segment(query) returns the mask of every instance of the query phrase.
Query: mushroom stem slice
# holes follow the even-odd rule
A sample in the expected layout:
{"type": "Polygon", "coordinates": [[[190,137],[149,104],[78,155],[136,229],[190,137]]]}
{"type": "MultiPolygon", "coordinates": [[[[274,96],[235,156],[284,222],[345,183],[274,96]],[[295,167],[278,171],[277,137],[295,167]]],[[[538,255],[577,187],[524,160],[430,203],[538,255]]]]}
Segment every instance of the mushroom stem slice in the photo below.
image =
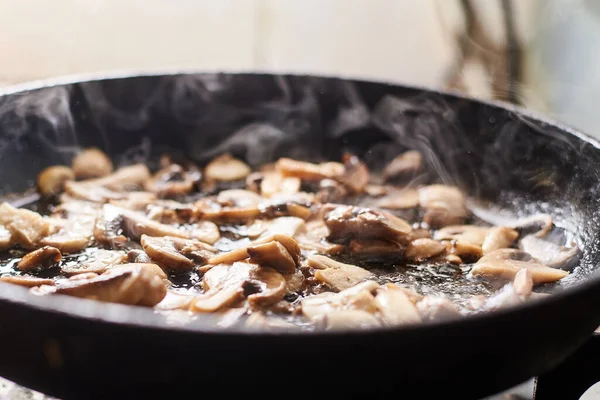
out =
{"type": "Polygon", "coordinates": [[[48,268],[62,259],[62,254],[57,248],[49,246],[44,246],[27,254],[18,262],[17,267],[23,271],[29,271],[35,269],[44,269],[48,268]]]}
{"type": "Polygon", "coordinates": [[[569,272],[545,266],[539,261],[531,257],[528,253],[515,249],[500,249],[491,252],[481,258],[474,266],[470,272],[474,276],[500,278],[508,280],[512,280],[521,269],[528,269],[531,275],[534,284],[548,283],[557,281],[567,276],[569,272]]]}

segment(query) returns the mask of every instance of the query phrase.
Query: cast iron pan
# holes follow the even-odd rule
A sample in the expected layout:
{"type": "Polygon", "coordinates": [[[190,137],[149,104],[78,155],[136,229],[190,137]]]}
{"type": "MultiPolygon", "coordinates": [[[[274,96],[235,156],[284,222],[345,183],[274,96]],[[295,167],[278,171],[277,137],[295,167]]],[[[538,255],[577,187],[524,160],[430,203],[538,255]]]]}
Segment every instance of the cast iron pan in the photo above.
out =
{"type": "Polygon", "coordinates": [[[200,398],[204,396],[259,396],[265,398],[415,397],[475,398],[495,393],[553,368],[586,341],[600,322],[600,280],[596,273],[599,257],[600,150],[598,143],[570,129],[507,105],[479,102],[456,95],[390,84],[308,76],[278,76],[263,74],[179,74],[173,75],[122,77],[7,90],[0,98],[0,188],[3,194],[23,190],[32,184],[37,172],[51,164],[68,164],[78,147],[97,146],[107,151],[117,164],[154,160],[164,151],[180,152],[201,163],[226,150],[257,166],[283,155],[307,159],[338,158],[345,149],[359,154],[373,166],[409,148],[421,151],[442,182],[457,184],[473,195],[490,200],[517,213],[550,212],[557,224],[575,232],[583,253],[580,264],[549,298],[504,311],[471,317],[449,323],[432,323],[414,327],[328,333],[262,333],[215,328],[210,317],[200,317],[184,326],[151,310],[57,296],[36,297],[19,287],[0,284],[0,375],[37,390],[66,399],[101,398],[200,398]]]}

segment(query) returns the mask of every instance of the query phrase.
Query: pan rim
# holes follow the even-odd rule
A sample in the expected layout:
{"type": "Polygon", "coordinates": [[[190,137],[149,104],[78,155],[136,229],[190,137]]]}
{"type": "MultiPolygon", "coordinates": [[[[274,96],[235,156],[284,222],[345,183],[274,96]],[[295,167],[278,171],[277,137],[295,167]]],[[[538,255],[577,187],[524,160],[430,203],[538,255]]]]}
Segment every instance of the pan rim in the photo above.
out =
{"type": "MultiPolygon", "coordinates": [[[[175,333],[193,333],[216,334],[223,336],[260,336],[309,337],[316,335],[332,337],[394,333],[413,334],[434,329],[442,330],[449,326],[459,328],[477,324],[484,324],[491,320],[552,306],[566,300],[600,288],[600,274],[594,274],[582,282],[541,299],[520,304],[509,308],[465,316],[451,321],[435,321],[397,327],[385,326],[367,329],[355,329],[328,331],[322,330],[309,331],[297,330],[268,331],[241,327],[225,328],[217,326],[213,315],[198,314],[190,323],[179,325],[168,322],[157,310],[142,307],[102,302],[63,295],[43,296],[34,295],[26,288],[0,281],[0,303],[9,304],[22,308],[51,313],[57,313],[68,318],[142,329],[150,329],[175,333]]],[[[370,83],[386,85],[479,103],[508,111],[517,115],[552,126],[576,138],[600,151],[600,142],[575,128],[559,122],[537,112],[501,100],[483,100],[452,90],[395,82],[373,78],[366,78],[343,74],[333,75],[291,71],[275,71],[220,69],[216,70],[176,68],[164,68],[162,69],[134,69],[69,75],[26,82],[0,88],[0,98],[11,95],[52,87],[89,82],[124,79],[163,77],[182,75],[207,74],[307,77],[349,80],[360,83],[370,83]]]]}

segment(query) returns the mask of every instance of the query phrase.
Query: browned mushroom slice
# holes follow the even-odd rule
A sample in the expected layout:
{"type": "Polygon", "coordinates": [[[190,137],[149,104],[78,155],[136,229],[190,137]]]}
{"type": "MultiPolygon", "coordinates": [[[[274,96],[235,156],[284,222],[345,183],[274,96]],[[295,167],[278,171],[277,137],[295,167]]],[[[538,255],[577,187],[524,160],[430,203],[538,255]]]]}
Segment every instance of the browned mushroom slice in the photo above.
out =
{"type": "Polygon", "coordinates": [[[409,244],[406,250],[406,257],[413,260],[422,260],[430,258],[438,255],[442,253],[446,248],[444,244],[434,240],[426,238],[421,238],[413,241],[409,244]]]}
{"type": "Polygon", "coordinates": [[[287,158],[282,158],[277,161],[276,166],[277,170],[285,177],[296,177],[304,180],[308,180],[335,179],[340,177],[345,173],[345,168],[343,164],[336,162],[327,162],[319,164],[315,164],[307,162],[299,161],[287,158]]]}
{"type": "Polygon", "coordinates": [[[472,268],[471,273],[474,276],[497,278],[512,280],[519,271],[523,269],[528,269],[531,274],[534,284],[547,283],[557,281],[568,275],[568,272],[546,266],[523,251],[515,249],[500,249],[491,252],[483,256],[472,268]]]}
{"type": "Polygon", "coordinates": [[[44,285],[48,286],[52,286],[56,283],[51,279],[41,278],[33,276],[27,275],[18,275],[12,276],[9,275],[0,277],[0,282],[4,282],[17,285],[31,288],[40,286],[44,285]]]}
{"type": "Polygon", "coordinates": [[[283,274],[289,274],[295,272],[296,264],[287,250],[282,244],[276,241],[272,241],[267,243],[248,247],[247,251],[251,261],[263,266],[272,268],[283,274]]]}
{"type": "Polygon", "coordinates": [[[176,164],[172,164],[162,168],[153,175],[151,179],[147,180],[144,185],[145,190],[153,193],[162,198],[166,198],[182,196],[188,194],[193,190],[197,180],[199,177],[189,173],[180,165],[176,164]]]}
{"type": "Polygon", "coordinates": [[[251,170],[244,162],[235,158],[230,154],[226,153],[214,159],[205,167],[204,174],[205,178],[210,181],[234,181],[243,179],[250,174],[251,170]]]}
{"type": "Polygon", "coordinates": [[[386,262],[400,259],[404,254],[404,248],[396,243],[384,240],[376,239],[361,239],[363,240],[352,239],[346,249],[348,253],[362,261],[373,262],[386,262]]]}
{"type": "Polygon", "coordinates": [[[422,155],[417,151],[412,150],[403,153],[394,158],[383,170],[382,175],[385,181],[390,181],[396,178],[405,178],[413,176],[416,173],[422,168],[422,155]]]}
{"type": "Polygon", "coordinates": [[[316,269],[315,274],[315,278],[335,289],[340,290],[347,289],[367,279],[372,277],[372,273],[362,268],[352,265],[339,262],[325,256],[319,255],[309,255],[307,258],[308,265],[316,269]]]}
{"type": "Polygon", "coordinates": [[[202,264],[213,255],[214,248],[201,242],[174,237],[153,237],[142,234],[141,241],[142,247],[151,259],[166,268],[180,271],[191,270],[195,264],[192,260],[202,264]]]}
{"type": "Polygon", "coordinates": [[[579,248],[575,245],[572,247],[562,246],[535,235],[528,235],[520,239],[519,248],[549,267],[558,268],[569,266],[572,260],[575,260],[580,253],[579,248]]]}
{"type": "Polygon", "coordinates": [[[319,181],[319,185],[318,190],[315,196],[316,200],[322,203],[338,202],[345,198],[348,194],[347,189],[343,185],[332,179],[324,179],[319,181]]]}
{"type": "Polygon", "coordinates": [[[353,193],[359,193],[363,192],[369,180],[369,171],[365,164],[357,157],[351,154],[344,154],[343,158],[344,166],[344,173],[336,179],[353,193]]]}
{"type": "Polygon", "coordinates": [[[204,198],[194,203],[194,214],[196,218],[204,220],[217,221],[238,222],[245,222],[256,218],[260,215],[260,211],[257,206],[241,207],[234,207],[224,206],[218,202],[207,198],[204,198]]]}
{"type": "Polygon", "coordinates": [[[312,213],[309,205],[301,204],[295,201],[287,199],[275,199],[261,202],[258,207],[263,218],[275,218],[285,216],[290,216],[307,219],[312,213]]]}
{"type": "Polygon", "coordinates": [[[282,299],[286,292],[286,282],[282,275],[270,268],[260,267],[254,264],[235,262],[232,266],[217,265],[206,273],[203,278],[203,285],[207,292],[197,297],[192,303],[190,309],[199,312],[212,312],[240,301],[246,296],[251,304],[257,306],[265,306],[277,303],[282,299]]]}
{"type": "Polygon", "coordinates": [[[162,276],[158,273],[159,267],[153,264],[124,264],[117,268],[109,270],[104,274],[88,280],[66,280],[57,285],[56,293],[101,301],[133,305],[147,306],[151,307],[159,303],[166,296],[166,284],[162,276]]]}
{"type": "Polygon", "coordinates": [[[250,243],[249,245],[232,250],[228,252],[219,254],[212,257],[208,260],[208,264],[219,264],[224,263],[228,264],[248,258],[249,256],[247,249],[250,246],[254,246],[271,242],[276,241],[283,245],[296,264],[298,264],[301,250],[297,242],[291,237],[280,234],[274,234],[268,236],[262,237],[250,243]]]}
{"type": "Polygon", "coordinates": [[[65,183],[65,188],[66,192],[75,197],[81,199],[96,202],[105,202],[109,200],[115,200],[128,198],[125,193],[119,193],[119,191],[139,189],[150,176],[148,168],[143,163],[121,168],[109,175],[101,178],[93,179],[77,182],[70,181],[65,183]]]}
{"type": "Polygon", "coordinates": [[[435,184],[419,188],[419,202],[421,207],[425,209],[424,221],[434,228],[438,228],[450,225],[454,225],[462,223],[468,215],[465,203],[466,199],[464,195],[458,188],[439,184],[435,184]]]}
{"type": "Polygon", "coordinates": [[[329,233],[328,229],[322,220],[315,220],[307,223],[305,232],[301,233],[295,237],[299,245],[303,250],[332,255],[341,253],[345,250],[345,246],[329,242],[324,239],[329,233]]]}
{"type": "Polygon", "coordinates": [[[499,226],[490,228],[483,242],[481,247],[484,255],[492,251],[503,248],[508,248],[512,245],[519,235],[517,231],[508,227],[499,226]]]}
{"type": "Polygon", "coordinates": [[[62,253],[56,248],[49,246],[44,246],[27,254],[18,262],[17,267],[23,271],[29,271],[35,269],[46,269],[62,260],[62,253]]]}
{"type": "Polygon", "coordinates": [[[124,263],[126,259],[125,253],[121,251],[106,250],[102,249],[97,249],[89,254],[88,260],[80,262],[68,262],[61,265],[61,270],[64,274],[71,275],[77,275],[91,273],[100,274],[105,272],[109,268],[116,265],[124,263]]]}
{"type": "Polygon", "coordinates": [[[422,300],[416,303],[416,307],[422,319],[422,320],[437,321],[444,321],[457,318],[461,316],[460,312],[456,305],[449,300],[443,297],[431,296],[425,296],[422,300]]]}
{"type": "Polygon", "coordinates": [[[141,214],[128,210],[121,209],[120,212],[123,219],[123,230],[126,236],[134,240],[138,240],[142,235],[153,236],[168,236],[184,238],[189,238],[189,233],[175,227],[157,222],[141,214]]]}
{"type": "Polygon", "coordinates": [[[113,165],[111,160],[104,152],[97,148],[88,148],[79,153],[72,161],[72,168],[75,174],[78,179],[86,179],[103,177],[110,174],[113,170],[113,165]]]}
{"type": "Polygon", "coordinates": [[[26,209],[18,209],[5,202],[0,205],[0,225],[4,226],[10,233],[13,242],[23,248],[30,249],[36,246],[39,241],[49,233],[50,226],[49,221],[37,213],[26,209]]]}
{"type": "Polygon", "coordinates": [[[397,189],[394,188],[387,191],[386,195],[373,201],[373,205],[376,207],[397,210],[409,209],[417,207],[419,204],[419,199],[418,190],[413,188],[397,189]]]}
{"type": "Polygon", "coordinates": [[[380,314],[383,321],[388,325],[397,325],[418,323],[421,322],[421,318],[415,305],[401,288],[393,284],[388,284],[377,289],[377,294],[375,298],[375,304],[380,314]]]}
{"type": "Polygon", "coordinates": [[[403,220],[390,214],[373,210],[366,208],[351,206],[336,206],[328,205],[325,210],[324,221],[330,232],[327,238],[331,241],[338,242],[343,242],[353,238],[374,238],[390,240],[396,242],[405,242],[407,236],[412,230],[411,226],[403,220]]]}
{"type": "Polygon", "coordinates": [[[441,228],[434,233],[434,239],[439,240],[454,240],[470,244],[481,247],[483,244],[490,229],[489,227],[483,227],[471,225],[452,225],[441,228]]]}
{"type": "Polygon", "coordinates": [[[38,175],[37,184],[39,192],[44,196],[51,196],[59,194],[63,191],[65,182],[74,180],[75,176],[73,172],[69,167],[63,166],[52,166],[45,169],[38,175]]]}
{"type": "Polygon", "coordinates": [[[464,260],[471,260],[471,261],[479,259],[483,254],[481,247],[470,243],[460,242],[462,241],[457,241],[453,243],[448,243],[451,253],[459,256],[464,260]]]}
{"type": "Polygon", "coordinates": [[[304,298],[301,303],[303,315],[312,320],[316,320],[325,315],[337,310],[348,309],[354,309],[373,313],[377,311],[375,300],[373,293],[379,286],[375,281],[366,281],[341,291],[338,293],[327,292],[304,298]]]}

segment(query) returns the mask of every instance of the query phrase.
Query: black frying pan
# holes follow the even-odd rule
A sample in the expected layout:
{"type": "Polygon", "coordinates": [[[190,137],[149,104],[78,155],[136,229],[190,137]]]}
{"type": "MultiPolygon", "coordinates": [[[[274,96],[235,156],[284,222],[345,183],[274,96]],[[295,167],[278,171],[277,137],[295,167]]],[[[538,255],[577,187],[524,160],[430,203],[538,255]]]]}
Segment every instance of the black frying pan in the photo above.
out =
{"type": "Polygon", "coordinates": [[[575,232],[584,255],[574,273],[555,288],[555,296],[507,310],[465,318],[451,323],[432,323],[413,327],[330,333],[262,333],[215,328],[211,317],[200,317],[184,327],[147,309],[56,296],[34,297],[21,287],[0,284],[0,375],[24,385],[62,398],[166,398],[239,395],[281,398],[341,397],[383,394],[409,398],[439,396],[473,398],[496,392],[553,368],[583,343],[600,323],[600,281],[596,273],[600,256],[598,222],[600,175],[600,151],[598,143],[572,130],[510,106],[474,101],[457,95],[387,84],[317,77],[240,74],[198,74],[115,78],[8,90],[0,99],[0,187],[3,193],[25,190],[42,168],[52,164],[68,163],[78,147],[100,146],[120,164],[153,159],[164,151],[180,152],[201,163],[227,149],[255,166],[283,155],[308,159],[338,158],[343,150],[355,151],[373,166],[410,147],[421,151],[441,181],[459,185],[474,196],[489,199],[517,213],[549,212],[559,225],[575,232]]]}

